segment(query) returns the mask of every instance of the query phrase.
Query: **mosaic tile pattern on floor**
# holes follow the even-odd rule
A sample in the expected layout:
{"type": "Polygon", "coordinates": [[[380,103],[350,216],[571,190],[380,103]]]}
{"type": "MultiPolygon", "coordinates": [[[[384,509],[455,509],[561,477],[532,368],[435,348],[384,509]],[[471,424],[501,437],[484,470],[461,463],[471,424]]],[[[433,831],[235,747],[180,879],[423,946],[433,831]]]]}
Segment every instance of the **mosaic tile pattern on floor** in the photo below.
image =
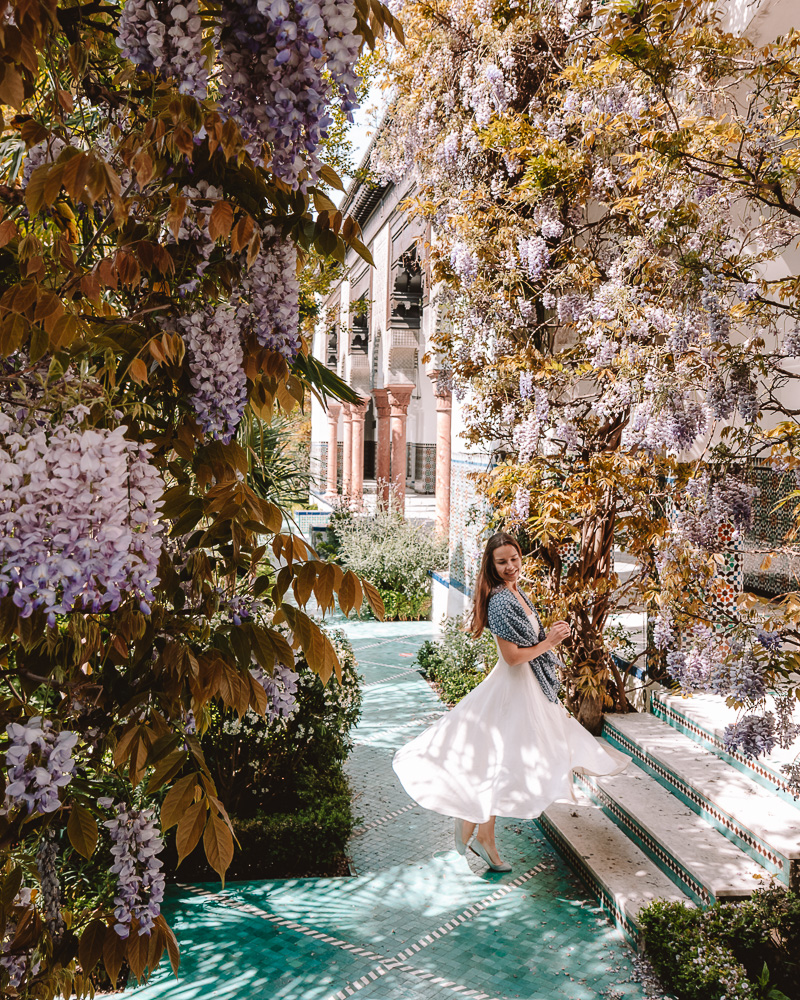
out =
{"type": "Polygon", "coordinates": [[[390,766],[394,752],[444,711],[444,706],[412,666],[419,645],[435,633],[431,623],[351,622],[344,626],[352,641],[364,680],[364,705],[348,764],[356,814],[362,819],[349,845],[353,877],[230,883],[222,890],[214,883],[175,887],[169,893],[164,908],[182,946],[182,965],[178,979],[163,971],[129,995],[140,1000],[273,1000],[342,1000],[355,995],[361,1000],[436,1000],[459,997],[483,1000],[585,1000],[606,997],[644,1000],[643,988],[633,980],[632,954],[589,896],[583,884],[551,849],[534,822],[498,820],[498,843],[502,855],[514,866],[510,874],[491,873],[474,855],[468,860],[453,850],[451,820],[415,806],[398,783],[390,766]]]}

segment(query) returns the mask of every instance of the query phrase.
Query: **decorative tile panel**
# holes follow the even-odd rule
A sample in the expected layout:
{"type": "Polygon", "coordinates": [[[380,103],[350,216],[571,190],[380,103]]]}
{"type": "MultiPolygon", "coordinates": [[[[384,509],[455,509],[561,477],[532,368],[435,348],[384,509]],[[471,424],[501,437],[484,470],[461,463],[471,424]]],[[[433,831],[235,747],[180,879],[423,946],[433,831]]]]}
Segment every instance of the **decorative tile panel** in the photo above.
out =
{"type": "Polygon", "coordinates": [[[415,444],[414,478],[415,489],[424,494],[435,494],[436,463],[436,444],[415,444]]]}
{"type": "Polygon", "coordinates": [[[310,446],[309,463],[312,482],[320,489],[325,489],[327,481],[327,462],[328,446],[327,442],[312,441],[310,446]]]}
{"type": "Polygon", "coordinates": [[[468,596],[472,595],[473,587],[480,561],[486,533],[485,528],[489,514],[486,502],[478,496],[470,474],[486,470],[490,461],[490,456],[455,453],[451,460],[451,494],[449,543],[450,553],[450,584],[468,596]]]}
{"type": "Polygon", "coordinates": [[[757,490],[753,505],[754,521],[743,542],[743,584],[746,590],[753,590],[771,596],[800,588],[800,545],[794,545],[795,555],[769,553],[772,548],[787,546],[786,538],[793,526],[793,512],[796,505],[792,500],[776,508],[777,503],[799,487],[793,473],[780,471],[765,459],[750,463],[746,475],[746,481],[757,490]],[[772,556],[764,566],[766,556],[772,556]]]}

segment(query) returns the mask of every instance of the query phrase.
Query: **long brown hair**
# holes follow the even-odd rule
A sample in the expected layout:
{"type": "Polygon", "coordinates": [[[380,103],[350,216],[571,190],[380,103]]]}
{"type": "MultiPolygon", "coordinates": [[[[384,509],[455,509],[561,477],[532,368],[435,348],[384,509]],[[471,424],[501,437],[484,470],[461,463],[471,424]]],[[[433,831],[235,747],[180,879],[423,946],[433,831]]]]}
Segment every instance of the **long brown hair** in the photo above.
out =
{"type": "Polygon", "coordinates": [[[483,554],[475,586],[473,607],[470,622],[470,630],[477,639],[488,625],[488,600],[493,589],[504,584],[494,565],[493,553],[497,548],[509,545],[515,546],[522,559],[522,551],[516,538],[508,532],[502,531],[494,534],[488,539],[483,554]]]}

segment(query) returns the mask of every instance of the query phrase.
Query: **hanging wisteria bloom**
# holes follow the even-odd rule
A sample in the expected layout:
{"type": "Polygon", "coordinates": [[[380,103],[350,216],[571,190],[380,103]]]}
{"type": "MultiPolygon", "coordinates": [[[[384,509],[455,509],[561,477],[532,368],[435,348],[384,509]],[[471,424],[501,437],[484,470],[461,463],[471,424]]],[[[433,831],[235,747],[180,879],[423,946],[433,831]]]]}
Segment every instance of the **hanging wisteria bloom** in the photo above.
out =
{"type": "Polygon", "coordinates": [[[224,6],[220,54],[220,91],[222,112],[237,122],[253,156],[293,189],[300,187],[303,170],[315,181],[320,167],[317,151],[332,121],[327,112],[331,89],[325,77],[326,67],[349,118],[357,103],[358,77],[353,69],[362,41],[356,33],[355,6],[348,0],[257,0],[234,0],[224,6]]]}
{"type": "Polygon", "coordinates": [[[206,97],[208,80],[206,61],[203,51],[202,24],[197,0],[184,0],[180,4],[168,0],[126,0],[120,19],[117,45],[123,56],[147,72],[177,81],[178,91],[202,100],[206,97]]]}
{"type": "Polygon", "coordinates": [[[6,922],[0,942],[0,968],[4,969],[8,977],[8,985],[13,989],[19,989],[28,974],[34,977],[38,972],[41,965],[38,961],[31,964],[30,949],[11,951],[19,924],[19,920],[32,905],[32,889],[22,886],[11,904],[11,914],[6,922]]]}
{"type": "Polygon", "coordinates": [[[126,593],[139,597],[142,610],[147,613],[158,581],[157,568],[161,547],[158,508],[165,484],[150,460],[150,446],[126,440],[124,427],[78,429],[71,417],[54,428],[19,429],[6,415],[0,415],[0,597],[10,593],[23,618],[42,608],[53,626],[57,616],[76,608],[94,611],[117,609],[126,593]]]}
{"type": "MultiPolygon", "coordinates": [[[[103,824],[110,832],[113,845],[111,851],[115,861],[110,870],[117,878],[114,915],[116,919],[114,930],[123,939],[129,936],[133,919],[138,922],[138,934],[149,936],[160,914],[166,880],[161,871],[163,864],[158,855],[163,848],[163,841],[154,817],[154,809],[137,809],[118,802],[114,807],[115,816],[103,824]]],[[[97,803],[103,808],[109,808],[113,804],[110,798],[100,798],[97,803]]]]}
{"type": "Polygon", "coordinates": [[[523,272],[532,280],[536,280],[542,277],[548,265],[550,258],[550,251],[544,239],[540,236],[519,239],[517,247],[520,261],[523,272]]]}
{"type": "Polygon", "coordinates": [[[296,357],[300,348],[299,319],[299,286],[296,269],[296,248],[293,242],[280,236],[272,227],[266,227],[262,235],[262,249],[245,275],[237,300],[236,317],[244,333],[252,333],[260,345],[281,354],[291,363],[296,357]]]}
{"type": "Polygon", "coordinates": [[[295,708],[299,674],[282,664],[275,664],[271,675],[258,666],[251,667],[250,672],[253,677],[264,689],[267,695],[268,702],[266,712],[267,719],[272,722],[290,717],[295,708]]]}
{"type": "Polygon", "coordinates": [[[464,284],[469,285],[473,283],[478,276],[479,266],[479,261],[476,255],[462,242],[456,242],[451,248],[449,259],[454,272],[464,284]]]}
{"type": "Polygon", "coordinates": [[[193,403],[198,422],[206,435],[227,444],[236,433],[247,402],[247,380],[243,367],[243,354],[236,308],[224,301],[213,308],[202,309],[182,318],[177,322],[185,337],[191,372],[191,383],[194,390],[193,403]]]}
{"type": "Polygon", "coordinates": [[[739,537],[752,523],[753,516],[752,505],[754,489],[731,476],[713,481],[707,472],[689,482],[684,495],[685,502],[677,512],[672,525],[672,533],[677,540],[687,542],[709,552],[717,552],[727,547],[728,541],[721,529],[729,525],[732,530],[731,538],[739,537]]]}
{"type": "Polygon", "coordinates": [[[778,741],[774,714],[767,711],[763,716],[757,716],[752,714],[746,715],[735,723],[725,727],[723,738],[723,743],[726,750],[731,753],[739,753],[748,758],[755,758],[771,753],[778,741]]]}
{"type": "Polygon", "coordinates": [[[78,741],[78,735],[68,730],[56,731],[51,720],[45,720],[40,716],[34,716],[22,723],[11,723],[5,728],[11,742],[6,754],[7,775],[4,804],[0,813],[7,814],[15,808],[24,807],[28,813],[48,814],[60,808],[59,790],[70,783],[76,765],[71,752],[78,741]]]}
{"type": "Polygon", "coordinates": [[[40,879],[40,905],[44,916],[44,920],[55,946],[59,944],[66,928],[65,922],[61,910],[61,888],[56,867],[57,849],[52,831],[48,831],[42,838],[37,854],[37,867],[40,879]]]}
{"type": "Polygon", "coordinates": [[[517,485],[514,499],[508,511],[507,520],[512,525],[518,525],[523,524],[527,521],[530,514],[531,495],[529,490],[522,485],[517,485]]]}

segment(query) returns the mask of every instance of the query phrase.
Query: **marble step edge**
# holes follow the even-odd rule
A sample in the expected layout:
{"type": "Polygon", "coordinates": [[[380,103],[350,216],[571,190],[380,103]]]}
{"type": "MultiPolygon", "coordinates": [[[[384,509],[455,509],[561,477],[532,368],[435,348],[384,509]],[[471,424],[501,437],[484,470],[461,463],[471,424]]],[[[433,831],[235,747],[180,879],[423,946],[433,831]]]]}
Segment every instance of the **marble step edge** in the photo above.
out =
{"type": "Polygon", "coordinates": [[[800,799],[793,796],[786,777],[773,762],[760,758],[754,759],[725,749],[721,730],[711,729],[691,715],[691,699],[682,699],[686,706],[676,704],[675,696],[666,688],[659,686],[650,691],[650,712],[707,749],[713,752],[755,781],[778,795],[800,811],[800,799]]]}
{"type": "MultiPolygon", "coordinates": [[[[675,794],[687,805],[783,883],[792,887],[800,885],[800,820],[797,840],[791,841],[763,828],[759,814],[750,809],[750,816],[736,815],[733,809],[724,807],[719,800],[719,789],[709,790],[687,774],[681,773],[670,756],[646,745],[649,741],[647,735],[625,733],[625,718],[647,719],[660,728],[659,737],[668,733],[674,745],[700,753],[708,753],[688,737],[651,715],[605,717],[602,734],[614,747],[633,757],[649,774],[675,794]],[[773,842],[783,839],[783,846],[779,847],[773,842]]],[[[761,786],[751,781],[751,788],[762,800],[791,813],[793,823],[797,812],[761,786]]],[[[721,758],[709,754],[722,777],[726,769],[739,779],[749,780],[721,758]]]]}
{"type": "Polygon", "coordinates": [[[560,801],[548,807],[536,821],[555,849],[584,880],[602,908],[617,927],[635,947],[640,947],[641,930],[637,918],[640,910],[655,899],[662,899],[694,905],[693,901],[594,803],[582,796],[576,803],[560,801]]]}
{"type": "Polygon", "coordinates": [[[632,839],[657,866],[701,906],[707,906],[719,899],[747,899],[759,885],[759,875],[766,875],[765,869],[687,806],[634,761],[626,771],[611,778],[574,774],[576,786],[632,839]],[[687,823],[692,827],[691,840],[687,842],[685,830],[687,823]],[[722,871],[721,859],[728,871],[722,871]]]}

